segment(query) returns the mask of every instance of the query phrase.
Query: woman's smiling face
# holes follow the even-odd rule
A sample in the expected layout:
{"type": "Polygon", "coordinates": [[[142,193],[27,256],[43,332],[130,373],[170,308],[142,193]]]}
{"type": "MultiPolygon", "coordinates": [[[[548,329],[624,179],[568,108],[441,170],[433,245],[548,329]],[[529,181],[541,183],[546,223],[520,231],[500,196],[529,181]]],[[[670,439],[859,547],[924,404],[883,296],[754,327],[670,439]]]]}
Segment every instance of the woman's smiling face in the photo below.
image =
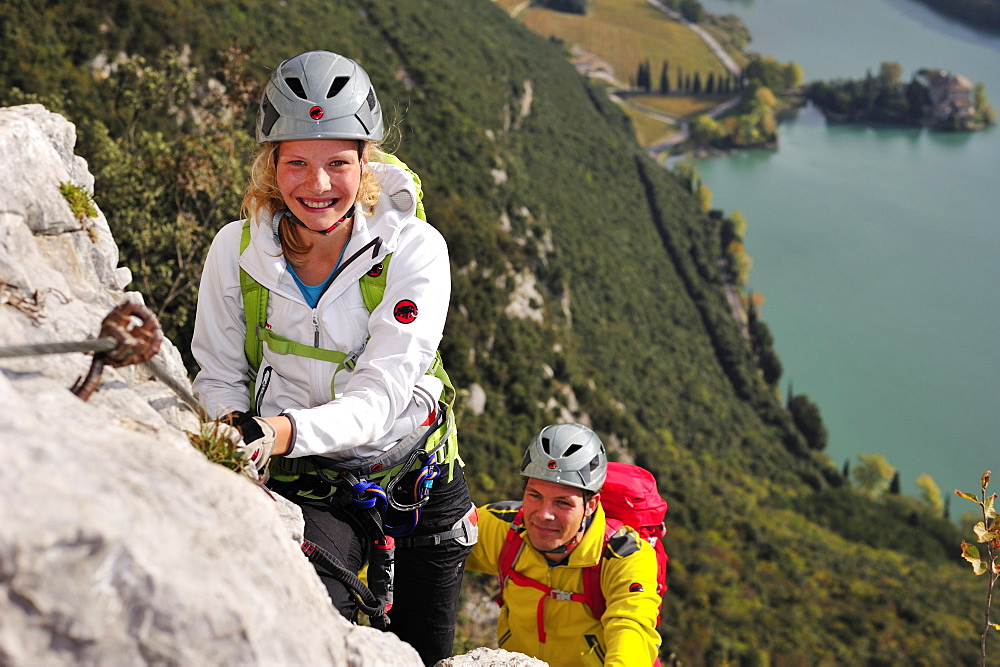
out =
{"type": "Polygon", "coordinates": [[[327,230],[346,214],[355,201],[360,183],[363,162],[359,154],[359,142],[354,140],[323,139],[285,141],[279,144],[277,155],[277,184],[286,205],[291,212],[306,226],[317,231],[327,230]]]}

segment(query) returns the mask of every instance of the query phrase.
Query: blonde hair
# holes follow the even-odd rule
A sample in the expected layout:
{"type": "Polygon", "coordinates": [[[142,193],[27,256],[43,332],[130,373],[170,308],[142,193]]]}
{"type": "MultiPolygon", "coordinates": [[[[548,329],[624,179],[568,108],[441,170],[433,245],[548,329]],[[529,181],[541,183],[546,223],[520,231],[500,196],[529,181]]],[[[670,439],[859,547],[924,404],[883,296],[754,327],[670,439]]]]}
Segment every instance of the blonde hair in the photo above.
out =
{"type": "MultiPolygon", "coordinates": [[[[265,142],[261,146],[251,165],[250,180],[241,205],[241,213],[246,218],[257,218],[269,222],[275,213],[287,208],[277,184],[277,161],[280,142],[265,142]]],[[[284,216],[279,223],[278,236],[286,260],[294,264],[302,263],[297,257],[308,252],[313,246],[300,236],[298,227],[284,216]]],[[[381,193],[379,182],[375,177],[372,169],[363,169],[355,202],[355,215],[359,212],[366,216],[372,215],[381,193]]],[[[360,141],[360,158],[378,162],[383,154],[377,142],[360,141]]]]}

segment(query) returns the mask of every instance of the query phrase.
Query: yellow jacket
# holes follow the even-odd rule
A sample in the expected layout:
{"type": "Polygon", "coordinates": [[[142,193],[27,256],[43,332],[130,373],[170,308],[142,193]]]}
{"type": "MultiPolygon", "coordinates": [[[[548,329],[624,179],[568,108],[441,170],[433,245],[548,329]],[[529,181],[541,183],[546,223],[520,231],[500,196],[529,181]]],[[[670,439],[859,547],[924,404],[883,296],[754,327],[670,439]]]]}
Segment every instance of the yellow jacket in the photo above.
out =
{"type": "MultiPolygon", "coordinates": [[[[567,592],[583,593],[583,568],[595,565],[605,552],[601,571],[601,585],[607,608],[601,619],[596,621],[586,603],[548,598],[543,602],[544,644],[539,637],[537,610],[542,591],[508,581],[503,591],[504,605],[501,610],[497,630],[497,640],[500,648],[525,654],[543,660],[556,667],[603,665],[608,666],[635,667],[653,664],[661,641],[655,626],[661,599],[656,595],[657,567],[655,550],[631,528],[624,527],[608,539],[608,548],[604,549],[605,513],[600,506],[581,541],[562,565],[550,566],[543,555],[530,546],[527,532],[522,532],[524,547],[513,566],[515,570],[545,585],[567,592]]],[[[511,522],[521,506],[521,502],[507,501],[479,507],[479,539],[467,561],[466,569],[497,575],[499,555],[511,522]]]]}

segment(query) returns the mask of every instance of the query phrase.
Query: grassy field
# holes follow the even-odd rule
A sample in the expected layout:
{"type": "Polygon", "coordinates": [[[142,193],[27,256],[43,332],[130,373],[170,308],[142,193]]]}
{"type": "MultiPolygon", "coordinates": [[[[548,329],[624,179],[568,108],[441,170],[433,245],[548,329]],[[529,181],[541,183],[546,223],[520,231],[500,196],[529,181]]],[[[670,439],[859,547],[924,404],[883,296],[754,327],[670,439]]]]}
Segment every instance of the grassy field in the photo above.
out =
{"type": "Polygon", "coordinates": [[[493,0],[497,5],[509,13],[512,9],[524,2],[524,0],[493,0]]]}
{"type": "Polygon", "coordinates": [[[682,96],[649,94],[651,95],[631,95],[627,97],[627,102],[631,105],[640,109],[644,109],[661,114],[665,114],[678,119],[689,118],[707,111],[725,101],[728,97],[724,95],[690,95],[682,96]]]}
{"type": "Polygon", "coordinates": [[[658,119],[654,116],[668,116],[679,121],[689,119],[699,114],[704,113],[724,101],[727,96],[713,95],[687,96],[669,96],[650,94],[652,95],[631,95],[624,97],[622,107],[631,119],[637,140],[641,146],[649,147],[666,139],[678,130],[678,126],[658,119]]]}
{"type": "Polygon", "coordinates": [[[659,121],[624,104],[623,109],[630,117],[637,140],[641,146],[646,147],[652,146],[666,139],[678,131],[676,126],[659,121]]]}
{"type": "Polygon", "coordinates": [[[725,73],[725,69],[703,41],[691,30],[670,19],[643,0],[597,0],[594,11],[586,16],[569,14],[534,8],[528,10],[520,17],[532,31],[547,37],[556,37],[570,44],[576,44],[608,61],[614,69],[616,77],[624,82],[633,82],[640,63],[649,61],[654,85],[658,84],[662,63],[668,63],[671,77],[675,76],[679,68],[690,74],[700,72],[704,80],[710,71],[719,76],[725,73]]]}

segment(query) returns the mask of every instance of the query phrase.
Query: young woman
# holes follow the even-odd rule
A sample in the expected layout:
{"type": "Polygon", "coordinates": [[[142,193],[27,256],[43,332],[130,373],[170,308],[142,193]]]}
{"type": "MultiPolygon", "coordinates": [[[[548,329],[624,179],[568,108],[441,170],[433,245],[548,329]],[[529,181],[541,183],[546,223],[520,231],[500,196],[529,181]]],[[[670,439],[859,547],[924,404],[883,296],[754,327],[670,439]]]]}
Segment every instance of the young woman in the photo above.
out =
{"type": "MultiPolygon", "coordinates": [[[[394,598],[387,628],[414,646],[428,665],[451,654],[464,560],[475,539],[472,504],[458,457],[453,419],[443,398],[449,385],[435,354],[444,328],[450,294],[450,266],[443,236],[416,215],[419,194],[408,170],[379,161],[383,126],[381,108],[367,74],[355,61],[326,51],[314,51],[283,61],[269,79],[261,99],[256,134],[261,146],[243,205],[245,217],[221,229],[208,254],[201,284],[192,349],[200,368],[194,386],[207,413],[231,419],[241,429],[249,457],[259,469],[269,468],[269,487],[297,503],[304,511],[306,539],[330,553],[351,572],[359,571],[372,553],[372,544],[387,545],[379,531],[396,535],[394,598]]],[[[345,617],[356,620],[355,598],[340,579],[324,576],[332,601],[345,617]]]]}

